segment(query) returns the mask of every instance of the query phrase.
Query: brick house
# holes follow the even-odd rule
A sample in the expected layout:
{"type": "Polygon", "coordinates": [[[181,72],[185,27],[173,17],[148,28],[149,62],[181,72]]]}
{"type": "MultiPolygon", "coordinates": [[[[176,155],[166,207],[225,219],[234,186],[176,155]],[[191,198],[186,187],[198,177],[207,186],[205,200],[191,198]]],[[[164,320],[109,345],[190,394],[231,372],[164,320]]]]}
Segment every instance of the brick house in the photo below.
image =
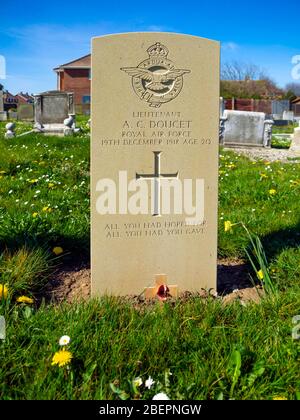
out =
{"type": "Polygon", "coordinates": [[[10,109],[15,110],[17,109],[18,105],[18,98],[14,95],[10,93],[10,92],[6,90],[5,92],[4,90],[3,97],[4,111],[9,111],[10,109]]]}
{"type": "Polygon", "coordinates": [[[57,74],[57,89],[61,91],[72,92],[74,93],[75,109],[77,113],[89,113],[90,109],[90,100],[91,64],[91,55],[89,54],[79,58],[70,62],[66,63],[54,68],[54,70],[57,74]]]}
{"type": "Polygon", "coordinates": [[[33,96],[27,93],[20,92],[16,94],[15,97],[16,98],[18,99],[18,105],[25,104],[30,104],[34,102],[34,100],[33,96]]]}
{"type": "Polygon", "coordinates": [[[297,117],[300,117],[300,97],[298,97],[292,101],[291,104],[292,110],[294,111],[294,115],[297,117]]]}

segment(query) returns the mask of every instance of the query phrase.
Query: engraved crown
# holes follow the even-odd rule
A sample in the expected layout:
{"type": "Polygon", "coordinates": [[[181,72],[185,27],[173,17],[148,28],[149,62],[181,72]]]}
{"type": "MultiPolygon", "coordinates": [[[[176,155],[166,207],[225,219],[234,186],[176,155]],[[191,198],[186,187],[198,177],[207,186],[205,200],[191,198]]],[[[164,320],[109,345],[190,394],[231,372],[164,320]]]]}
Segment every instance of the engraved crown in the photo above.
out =
{"type": "Polygon", "coordinates": [[[159,42],[149,47],[147,50],[149,57],[157,56],[158,57],[165,57],[168,55],[169,51],[167,48],[160,43],[159,42]]]}

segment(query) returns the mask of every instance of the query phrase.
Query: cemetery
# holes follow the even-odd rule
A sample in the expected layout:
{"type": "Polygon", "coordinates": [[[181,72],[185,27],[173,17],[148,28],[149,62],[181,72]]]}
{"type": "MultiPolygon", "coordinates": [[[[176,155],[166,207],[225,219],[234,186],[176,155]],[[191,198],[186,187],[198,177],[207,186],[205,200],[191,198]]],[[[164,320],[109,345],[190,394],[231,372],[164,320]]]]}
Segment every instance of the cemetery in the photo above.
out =
{"type": "Polygon", "coordinates": [[[50,90],[35,94],[33,104],[18,106],[17,119],[4,111],[0,97],[0,299],[1,399],[196,400],[300,400],[299,361],[300,200],[300,127],[293,115],[283,110],[286,126],[276,125],[274,116],[261,111],[226,109],[219,91],[220,47],[218,42],[195,36],[160,32],[142,32],[96,37],[92,39],[92,92],[91,115],[76,112],[74,93],[65,91],[50,90]]]}

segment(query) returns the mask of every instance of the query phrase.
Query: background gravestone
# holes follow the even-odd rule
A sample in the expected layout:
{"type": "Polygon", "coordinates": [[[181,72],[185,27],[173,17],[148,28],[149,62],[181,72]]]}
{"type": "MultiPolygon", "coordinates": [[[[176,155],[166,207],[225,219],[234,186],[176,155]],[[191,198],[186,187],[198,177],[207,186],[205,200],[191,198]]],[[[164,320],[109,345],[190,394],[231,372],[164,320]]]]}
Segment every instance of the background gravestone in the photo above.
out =
{"type": "Polygon", "coordinates": [[[34,119],[34,108],[33,104],[21,104],[23,105],[19,105],[17,110],[18,116],[18,120],[23,121],[33,121],[34,119]]]}
{"type": "MultiPolygon", "coordinates": [[[[94,38],[92,44],[92,157],[91,178],[92,204],[92,295],[101,295],[106,293],[115,295],[140,294],[145,290],[146,297],[161,290],[158,284],[168,282],[170,291],[175,296],[179,290],[199,291],[203,287],[216,287],[217,232],[217,194],[219,95],[219,43],[192,36],[162,33],[131,33],[94,38]],[[169,179],[192,180],[194,193],[196,178],[203,182],[203,196],[199,203],[204,206],[204,219],[194,226],[187,223],[187,214],[163,213],[160,206],[164,194],[158,195],[160,182],[164,177],[169,179]],[[153,187],[151,198],[152,210],[144,214],[132,214],[123,200],[124,191],[119,184],[119,171],[126,171],[129,181],[143,180],[153,187]],[[101,193],[101,183],[104,178],[114,182],[119,191],[116,197],[117,214],[99,214],[101,193]]],[[[188,194],[195,204],[196,197],[188,194]]]]}
{"type": "Polygon", "coordinates": [[[3,95],[3,91],[0,87],[0,121],[6,121],[7,119],[7,114],[4,110],[4,104],[3,95]]]}
{"type": "Polygon", "coordinates": [[[241,147],[246,146],[256,146],[265,147],[270,146],[272,131],[272,127],[273,121],[269,120],[265,120],[265,114],[260,112],[237,111],[225,110],[223,116],[226,119],[225,124],[225,128],[222,139],[222,144],[230,146],[237,146],[241,147]]]}
{"type": "Polygon", "coordinates": [[[73,93],[69,93],[60,91],[48,91],[34,96],[35,100],[34,105],[34,115],[35,123],[43,127],[45,132],[63,131],[64,127],[63,121],[70,115],[74,115],[74,97],[73,93]]]}

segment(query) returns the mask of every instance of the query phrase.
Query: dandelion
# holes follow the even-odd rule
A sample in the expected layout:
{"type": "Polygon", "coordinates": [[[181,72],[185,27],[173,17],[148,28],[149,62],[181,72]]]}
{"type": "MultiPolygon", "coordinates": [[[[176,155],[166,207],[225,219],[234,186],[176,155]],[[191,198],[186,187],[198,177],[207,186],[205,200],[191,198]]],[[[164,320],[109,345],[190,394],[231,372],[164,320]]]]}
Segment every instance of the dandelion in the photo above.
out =
{"type": "Polygon", "coordinates": [[[55,255],[59,255],[63,253],[64,252],[62,247],[58,246],[56,247],[54,247],[53,250],[52,250],[55,255]]]}
{"type": "Polygon", "coordinates": [[[138,377],[134,379],[133,382],[134,386],[139,387],[143,384],[143,382],[141,378],[139,377],[138,377]]]}
{"type": "Polygon", "coordinates": [[[70,342],[70,337],[66,335],[62,336],[59,340],[59,345],[61,346],[65,346],[69,344],[70,342]]]}
{"type": "Polygon", "coordinates": [[[31,298],[23,295],[23,296],[18,297],[16,300],[17,304],[18,303],[33,304],[34,302],[35,301],[31,298]]]}
{"type": "Polygon", "coordinates": [[[272,400],[287,400],[287,398],[282,396],[277,396],[272,398],[274,399],[272,400]]]}
{"type": "Polygon", "coordinates": [[[224,222],[224,228],[225,232],[232,232],[233,223],[232,225],[231,221],[228,221],[228,220],[224,222]]]}
{"type": "Polygon", "coordinates": [[[49,184],[48,182],[48,188],[52,188],[56,185],[55,184],[50,182],[49,184]]]}
{"type": "Polygon", "coordinates": [[[269,195],[274,195],[278,192],[274,189],[270,189],[269,191],[269,195]]]}
{"type": "Polygon", "coordinates": [[[8,287],[6,285],[2,284],[0,284],[0,299],[6,299],[8,295],[8,287]]]}
{"type": "Polygon", "coordinates": [[[257,278],[258,276],[259,280],[263,280],[264,277],[262,269],[260,269],[257,273],[257,278]]]}
{"type": "Polygon", "coordinates": [[[170,400],[170,399],[165,393],[161,392],[162,393],[159,393],[155,395],[154,396],[152,399],[153,400],[170,400]]]}
{"type": "Polygon", "coordinates": [[[57,365],[60,367],[64,367],[62,366],[68,365],[73,357],[71,352],[64,349],[62,349],[55,353],[52,359],[52,365],[57,365]]]}
{"type": "Polygon", "coordinates": [[[28,181],[30,182],[28,183],[34,184],[38,182],[38,179],[32,179],[28,181]]]}
{"type": "Polygon", "coordinates": [[[33,218],[36,218],[38,216],[38,212],[34,212],[32,215],[33,218]]]}
{"type": "Polygon", "coordinates": [[[260,173],[261,181],[262,179],[266,179],[269,177],[264,173],[260,173]]]}
{"type": "Polygon", "coordinates": [[[145,382],[145,387],[149,389],[150,391],[150,389],[154,384],[155,382],[151,377],[150,375],[149,377],[145,382]]]}

